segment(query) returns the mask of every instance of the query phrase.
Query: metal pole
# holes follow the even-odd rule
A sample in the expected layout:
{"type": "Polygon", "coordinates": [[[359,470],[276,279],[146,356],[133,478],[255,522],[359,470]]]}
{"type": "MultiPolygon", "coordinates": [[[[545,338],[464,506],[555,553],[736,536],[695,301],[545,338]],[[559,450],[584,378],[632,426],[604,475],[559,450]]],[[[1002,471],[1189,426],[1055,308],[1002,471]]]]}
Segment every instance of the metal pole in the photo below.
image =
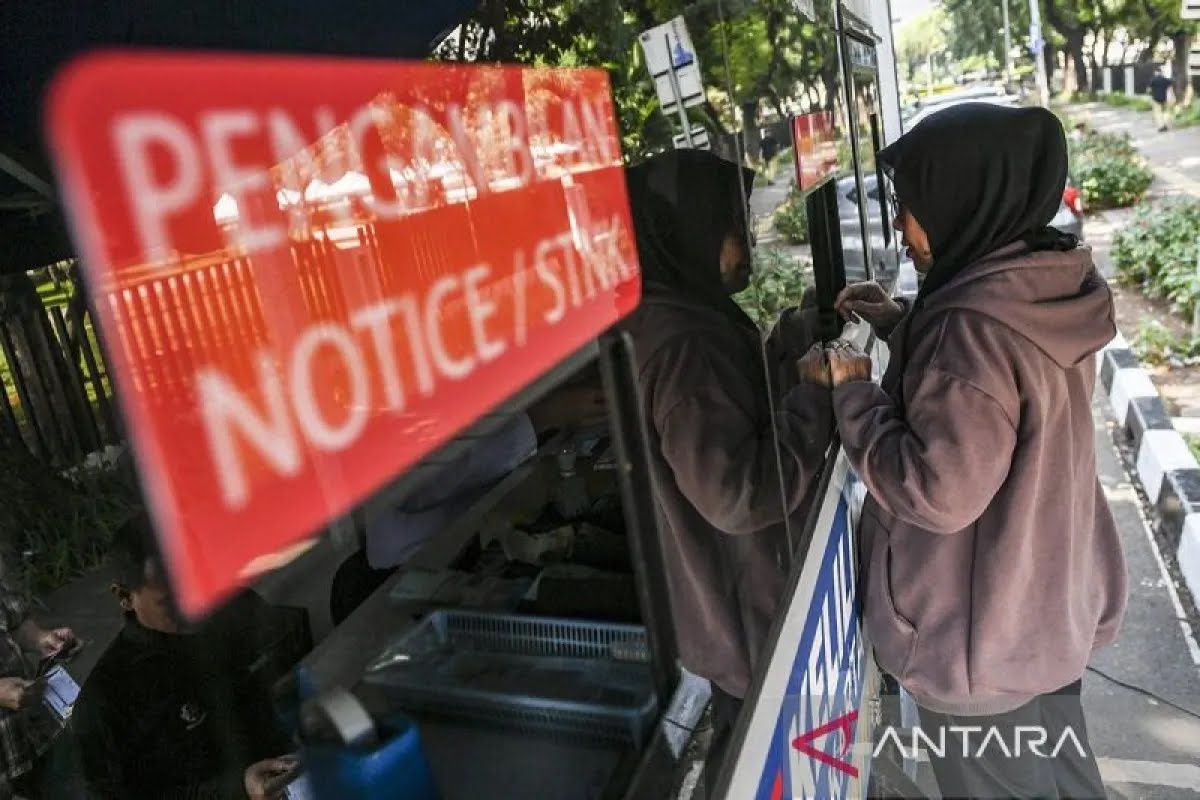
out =
{"type": "Polygon", "coordinates": [[[684,135],[688,148],[693,148],[694,144],[691,132],[691,127],[684,107],[681,89],[675,69],[674,58],[671,48],[669,34],[664,34],[664,41],[668,59],[668,69],[671,85],[684,135]]]}
{"type": "Polygon", "coordinates": [[[1030,30],[1032,42],[1032,49],[1034,54],[1040,102],[1043,107],[1049,107],[1049,85],[1043,53],[1045,44],[1042,35],[1039,0],[1029,0],[1031,20],[1030,30]]]}
{"type": "Polygon", "coordinates": [[[1002,0],[1003,22],[1004,58],[1005,79],[1006,87],[1012,85],[1012,61],[1011,54],[1012,50],[1010,29],[1009,0],[1002,0]]]}

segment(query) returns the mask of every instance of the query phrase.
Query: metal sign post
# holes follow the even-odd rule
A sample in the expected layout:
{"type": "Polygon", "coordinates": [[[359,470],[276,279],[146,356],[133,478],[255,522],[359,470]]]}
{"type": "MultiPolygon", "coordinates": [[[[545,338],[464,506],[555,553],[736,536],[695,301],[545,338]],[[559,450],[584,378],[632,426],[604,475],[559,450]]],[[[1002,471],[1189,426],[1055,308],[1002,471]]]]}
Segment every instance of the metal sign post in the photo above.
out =
{"type": "Polygon", "coordinates": [[[1036,75],[1040,104],[1044,107],[1049,107],[1049,84],[1043,52],[1045,41],[1042,35],[1039,0],[1029,0],[1031,18],[1030,33],[1030,48],[1035,59],[1036,75]]]}
{"type": "Polygon", "coordinates": [[[1002,0],[1003,22],[1003,33],[1005,53],[1004,58],[1005,79],[1006,87],[1011,87],[1012,81],[1012,48],[1010,27],[1009,0],[1002,0]]]}
{"type": "Polygon", "coordinates": [[[694,143],[691,128],[682,99],[678,77],[676,70],[674,53],[672,52],[669,34],[664,33],[664,46],[668,54],[668,73],[673,97],[683,131],[683,136],[689,148],[694,148],[694,143]]]}
{"type": "Polygon", "coordinates": [[[1029,48],[1034,58],[1036,70],[1035,74],[1039,93],[1039,102],[1044,107],[1049,107],[1049,82],[1043,53],[1045,42],[1042,31],[1039,0],[1029,0],[1031,20],[1029,48]]]}
{"type": "Polygon", "coordinates": [[[664,113],[677,115],[683,133],[674,136],[676,147],[704,147],[708,144],[707,135],[702,128],[698,131],[688,119],[686,108],[704,103],[705,97],[698,59],[683,18],[679,16],[663,24],[642,32],[639,39],[655,89],[664,113]]]}

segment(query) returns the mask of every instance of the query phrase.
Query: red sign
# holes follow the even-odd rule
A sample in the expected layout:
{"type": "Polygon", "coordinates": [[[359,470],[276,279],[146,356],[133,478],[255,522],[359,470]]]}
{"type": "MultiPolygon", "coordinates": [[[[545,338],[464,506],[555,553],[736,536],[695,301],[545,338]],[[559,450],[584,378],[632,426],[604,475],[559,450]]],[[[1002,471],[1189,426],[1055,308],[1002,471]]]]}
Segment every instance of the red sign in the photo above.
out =
{"type": "Polygon", "coordinates": [[[830,111],[794,116],[791,121],[798,189],[803,192],[810,190],[838,171],[838,143],[843,138],[837,127],[835,113],[830,111]]]}
{"type": "Polygon", "coordinates": [[[604,72],[287,58],[105,54],[73,63],[52,86],[48,133],[141,474],[181,606],[195,615],[436,447],[636,307],[640,282],[609,83],[604,72]]]}

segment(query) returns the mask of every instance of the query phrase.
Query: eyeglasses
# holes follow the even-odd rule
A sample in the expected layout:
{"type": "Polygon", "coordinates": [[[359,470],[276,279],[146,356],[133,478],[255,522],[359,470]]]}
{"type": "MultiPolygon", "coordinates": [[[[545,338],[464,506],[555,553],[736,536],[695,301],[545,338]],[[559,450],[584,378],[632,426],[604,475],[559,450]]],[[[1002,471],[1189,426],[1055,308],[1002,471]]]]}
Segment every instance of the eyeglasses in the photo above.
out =
{"type": "Polygon", "coordinates": [[[897,196],[893,191],[888,191],[887,196],[889,205],[893,219],[897,219],[902,215],[904,208],[897,196]]]}

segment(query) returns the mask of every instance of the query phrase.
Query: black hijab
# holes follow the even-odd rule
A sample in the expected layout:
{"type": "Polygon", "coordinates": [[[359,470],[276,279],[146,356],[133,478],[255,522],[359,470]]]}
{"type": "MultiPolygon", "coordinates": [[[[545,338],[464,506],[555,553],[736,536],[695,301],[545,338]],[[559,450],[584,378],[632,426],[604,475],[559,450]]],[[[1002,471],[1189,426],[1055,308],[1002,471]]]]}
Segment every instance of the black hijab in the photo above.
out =
{"type": "Polygon", "coordinates": [[[1070,250],[1078,244],[1075,238],[1047,227],[1059,208],[1067,177],[1067,146],[1064,131],[1056,116],[1044,108],[1015,108],[970,102],[933,114],[880,153],[879,161],[890,174],[898,198],[927,232],[934,263],[921,285],[919,297],[928,296],[985,255],[1014,242],[1023,241],[1033,250],[1070,250]]]}
{"type": "Polygon", "coordinates": [[[627,182],[643,279],[646,287],[684,296],[719,311],[739,326],[757,330],[755,324],[729,296],[721,280],[719,257],[725,237],[732,232],[747,238],[747,253],[749,249],[746,203],[753,186],[754,173],[704,150],[675,150],[654,157],[627,170],[627,182]]]}

